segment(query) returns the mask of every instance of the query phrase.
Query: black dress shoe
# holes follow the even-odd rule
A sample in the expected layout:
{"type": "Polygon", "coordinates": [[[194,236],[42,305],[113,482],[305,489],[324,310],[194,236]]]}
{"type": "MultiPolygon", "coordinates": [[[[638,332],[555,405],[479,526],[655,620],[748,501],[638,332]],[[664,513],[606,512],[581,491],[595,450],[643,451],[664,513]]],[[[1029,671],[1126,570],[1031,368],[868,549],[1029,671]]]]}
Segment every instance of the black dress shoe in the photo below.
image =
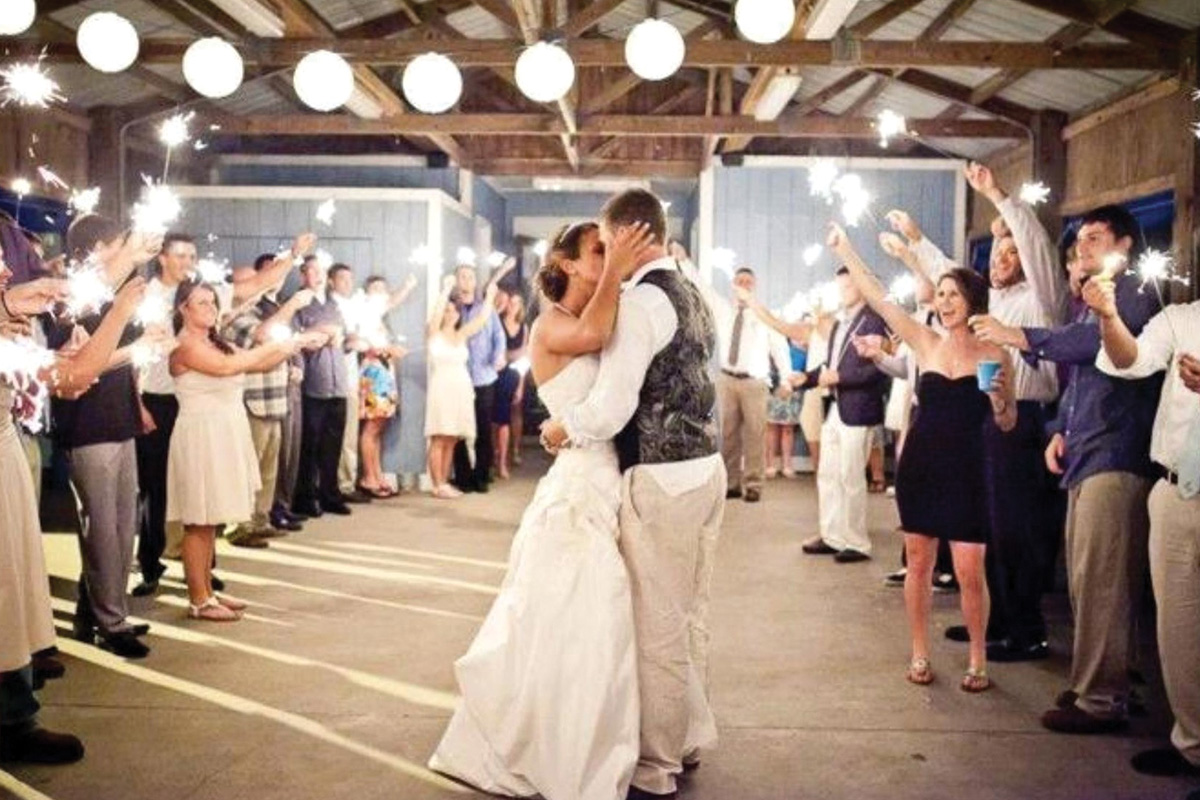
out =
{"type": "Polygon", "coordinates": [[[1044,641],[1037,642],[1030,644],[1021,644],[1008,640],[996,642],[987,645],[987,660],[999,663],[1013,663],[1048,659],[1050,653],[1048,643],[1044,641]]]}
{"type": "Polygon", "coordinates": [[[224,591],[226,587],[225,581],[214,574],[211,577],[211,584],[213,591],[224,591]]]}
{"type": "Polygon", "coordinates": [[[294,507],[296,512],[309,518],[317,518],[321,516],[323,512],[322,507],[312,500],[311,502],[297,503],[294,507]]]}
{"type": "Polygon", "coordinates": [[[0,762],[55,765],[73,763],[82,759],[84,755],[84,747],[80,740],[72,735],[55,733],[39,727],[35,727],[23,733],[10,735],[6,734],[0,741],[0,762]]]}
{"type": "Polygon", "coordinates": [[[1100,734],[1120,732],[1128,728],[1128,721],[1123,718],[1109,718],[1096,716],[1085,711],[1074,704],[1064,707],[1057,707],[1044,713],[1041,719],[1043,727],[1055,732],[1071,734],[1100,734]]]}
{"type": "Polygon", "coordinates": [[[756,488],[749,488],[745,490],[744,497],[744,501],[748,503],[755,503],[760,501],[761,497],[761,490],[756,488]]]}
{"type": "Polygon", "coordinates": [[[802,552],[811,555],[836,555],[839,551],[826,543],[822,538],[818,537],[804,543],[802,546],[802,552]]]}
{"type": "Polygon", "coordinates": [[[159,587],[159,583],[157,579],[152,580],[144,580],[135,586],[131,591],[132,597],[147,597],[157,594],[159,587]]]}
{"type": "Polygon", "coordinates": [[[109,651],[119,656],[130,659],[140,659],[145,657],[150,653],[150,648],[140,641],[132,631],[121,631],[116,633],[102,634],[99,638],[99,647],[104,650],[109,651]]]}
{"type": "Polygon", "coordinates": [[[148,623],[143,623],[139,624],[132,624],[129,631],[135,636],[141,637],[149,634],[151,627],[148,623]]]}
{"type": "Polygon", "coordinates": [[[327,505],[323,505],[323,512],[343,516],[348,516],[352,514],[352,511],[346,503],[341,503],[335,502],[327,505]]]}
{"type": "Polygon", "coordinates": [[[1132,757],[1131,764],[1134,770],[1143,774],[1166,777],[1183,776],[1200,776],[1200,766],[1194,765],[1182,756],[1175,747],[1162,747],[1143,751],[1132,757]]]}
{"type": "Polygon", "coordinates": [[[870,556],[860,551],[847,548],[839,552],[834,555],[834,561],[841,564],[857,563],[869,560],[870,556]]]}
{"type": "Polygon", "coordinates": [[[627,795],[627,800],[660,800],[664,798],[676,798],[678,795],[677,791],[666,794],[658,794],[646,791],[634,786],[631,786],[627,795]]]}
{"type": "MultiPolygon", "coordinates": [[[[946,628],[944,634],[945,638],[951,641],[963,643],[968,643],[970,640],[968,629],[965,625],[954,625],[946,628]]],[[[1003,641],[1004,637],[994,635],[989,631],[985,633],[985,641],[989,644],[998,643],[1003,641]]]]}
{"type": "Polygon", "coordinates": [[[1055,700],[1055,707],[1061,709],[1074,707],[1079,695],[1074,691],[1069,689],[1060,693],[1055,700]]]}
{"type": "Polygon", "coordinates": [[[270,517],[270,522],[273,527],[278,530],[297,532],[303,529],[301,522],[289,516],[279,513],[272,513],[270,517]]]}
{"type": "Polygon", "coordinates": [[[371,503],[373,498],[369,495],[356,489],[355,491],[348,493],[342,493],[341,496],[343,503],[358,504],[367,504],[371,503]]]}
{"type": "Polygon", "coordinates": [[[40,678],[41,681],[61,679],[65,674],[65,665],[58,659],[51,655],[35,654],[31,660],[31,667],[36,678],[40,678]]]}
{"type": "Polygon", "coordinates": [[[743,495],[741,488],[732,488],[726,490],[726,499],[740,499],[743,495]]]}

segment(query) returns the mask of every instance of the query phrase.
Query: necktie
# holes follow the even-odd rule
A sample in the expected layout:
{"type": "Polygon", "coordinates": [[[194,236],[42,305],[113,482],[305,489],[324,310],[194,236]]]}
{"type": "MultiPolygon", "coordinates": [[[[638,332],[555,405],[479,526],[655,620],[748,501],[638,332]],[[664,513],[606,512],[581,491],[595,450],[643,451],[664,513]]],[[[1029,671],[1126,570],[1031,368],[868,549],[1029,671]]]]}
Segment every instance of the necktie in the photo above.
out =
{"type": "Polygon", "coordinates": [[[1185,499],[1190,499],[1200,493],[1200,413],[1193,415],[1177,465],[1179,494],[1185,499]]]}
{"type": "Polygon", "coordinates": [[[729,353],[729,364],[731,368],[736,368],[740,352],[740,345],[744,321],[745,307],[739,307],[736,314],[732,329],[731,341],[729,353]]]}

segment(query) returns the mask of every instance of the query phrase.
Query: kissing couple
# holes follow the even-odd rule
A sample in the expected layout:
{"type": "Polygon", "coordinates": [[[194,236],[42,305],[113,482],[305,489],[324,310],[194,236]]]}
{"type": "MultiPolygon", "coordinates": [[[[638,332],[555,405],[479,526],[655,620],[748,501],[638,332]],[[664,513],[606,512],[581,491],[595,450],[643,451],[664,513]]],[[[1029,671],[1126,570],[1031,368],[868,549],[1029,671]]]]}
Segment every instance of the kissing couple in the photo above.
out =
{"type": "Polygon", "coordinates": [[[610,199],[598,219],[565,227],[552,240],[536,280],[546,303],[530,334],[531,371],[551,418],[542,428],[542,443],[557,456],[522,517],[499,594],[467,653],[454,664],[462,700],[429,764],[431,768],[493,794],[554,800],[616,800],[675,796],[679,775],[699,764],[699,751],[716,746],[716,725],[709,707],[707,679],[709,586],[724,509],[726,472],[718,450],[715,390],[709,368],[716,341],[713,317],[696,286],[666,251],[666,220],[661,200],[646,190],[629,190],[610,199]]]}

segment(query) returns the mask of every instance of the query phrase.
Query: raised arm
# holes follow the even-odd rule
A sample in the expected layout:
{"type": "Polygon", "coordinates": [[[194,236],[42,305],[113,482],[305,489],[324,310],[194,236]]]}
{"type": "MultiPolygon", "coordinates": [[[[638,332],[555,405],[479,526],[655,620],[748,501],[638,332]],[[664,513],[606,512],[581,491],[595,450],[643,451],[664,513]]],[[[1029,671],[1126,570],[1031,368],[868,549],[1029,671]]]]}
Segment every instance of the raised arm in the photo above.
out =
{"type": "Polygon", "coordinates": [[[496,284],[489,282],[486,288],[482,303],[482,309],[471,319],[454,332],[451,338],[457,344],[464,342],[482,331],[491,323],[495,313],[495,299],[498,289],[496,284]]]}
{"type": "Polygon", "coordinates": [[[216,377],[227,377],[244,373],[265,371],[280,363],[297,350],[302,339],[298,336],[287,341],[270,343],[248,350],[237,350],[232,353],[225,353],[215,349],[192,337],[184,337],[170,358],[171,373],[176,376],[184,371],[189,370],[216,377]]]}
{"type": "Polygon", "coordinates": [[[135,278],[128,281],[117,294],[111,307],[96,330],[78,350],[70,355],[57,358],[55,364],[39,376],[48,383],[56,395],[74,398],[86,391],[106,368],[125,328],[134,314],[145,293],[145,284],[143,278],[135,278]]]}
{"type": "Polygon", "coordinates": [[[776,316],[755,296],[751,293],[735,288],[738,296],[743,299],[754,314],[765,324],[774,331],[787,339],[798,342],[806,342],[813,330],[813,324],[808,322],[788,322],[776,316]]]}
{"type": "Polygon", "coordinates": [[[629,267],[636,263],[653,242],[653,238],[646,223],[639,223],[618,229],[610,246],[606,247],[604,268],[595,291],[577,318],[556,310],[539,319],[537,325],[540,345],[553,354],[570,356],[600,351],[607,344],[614,331],[622,276],[629,267]]]}
{"type": "Polygon", "coordinates": [[[835,223],[831,223],[827,244],[839,257],[846,266],[852,279],[872,309],[882,317],[887,326],[906,341],[919,360],[926,350],[936,344],[939,337],[935,332],[911,318],[903,308],[887,300],[883,286],[868,268],[851,245],[843,229],[835,223]]]}
{"type": "Polygon", "coordinates": [[[879,242],[883,250],[890,256],[902,262],[913,276],[916,282],[915,298],[918,304],[927,305],[933,302],[935,291],[935,284],[925,267],[914,251],[907,247],[897,234],[882,232],[879,235],[879,242]]]}
{"type": "Polygon", "coordinates": [[[303,233],[296,237],[290,250],[279,255],[270,264],[247,279],[234,284],[233,295],[233,304],[235,308],[254,301],[272,288],[283,283],[296,261],[311,252],[318,238],[312,233],[303,233]]]}
{"type": "Polygon", "coordinates": [[[417,276],[411,272],[406,278],[402,286],[389,294],[386,306],[386,311],[389,312],[400,306],[407,300],[418,284],[417,276]]]}
{"type": "Polygon", "coordinates": [[[1095,364],[1104,372],[1130,378],[1146,377],[1168,367],[1175,352],[1174,334],[1168,317],[1173,309],[1169,306],[1148,321],[1140,336],[1135,337],[1117,311],[1113,281],[1100,277],[1094,277],[1083,285],[1082,298],[1099,317],[1102,349],[1095,364]]]}
{"type": "Polygon", "coordinates": [[[269,317],[256,327],[253,338],[254,343],[259,344],[267,341],[273,328],[279,325],[290,328],[297,312],[311,303],[315,296],[314,291],[307,289],[301,289],[296,292],[269,317]]]}

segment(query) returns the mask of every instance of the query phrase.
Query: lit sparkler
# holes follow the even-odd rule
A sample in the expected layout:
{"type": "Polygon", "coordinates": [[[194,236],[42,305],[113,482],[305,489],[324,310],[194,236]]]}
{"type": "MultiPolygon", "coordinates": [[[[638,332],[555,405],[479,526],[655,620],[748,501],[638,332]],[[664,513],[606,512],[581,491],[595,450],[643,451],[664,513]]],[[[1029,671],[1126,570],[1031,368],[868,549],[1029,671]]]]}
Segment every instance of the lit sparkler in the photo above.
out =
{"type": "Polygon", "coordinates": [[[147,177],[143,176],[147,187],[142,202],[135,203],[131,212],[134,231],[146,233],[165,233],[173,222],[178,218],[182,210],[179,198],[170,187],[162,183],[154,183],[147,177]]]}
{"type": "Polygon", "coordinates": [[[549,242],[543,239],[541,239],[534,244],[532,249],[535,255],[540,259],[544,259],[549,250],[549,242]]]}
{"type": "Polygon", "coordinates": [[[460,246],[456,252],[456,262],[460,265],[475,265],[478,256],[472,248],[465,246],[460,246]]]}
{"type": "Polygon", "coordinates": [[[228,262],[224,260],[218,260],[210,253],[204,258],[198,260],[196,265],[195,272],[202,282],[209,284],[221,284],[227,281],[228,271],[228,262]]]}
{"type": "Polygon", "coordinates": [[[155,294],[147,294],[136,310],[135,319],[141,326],[146,327],[154,325],[165,325],[170,317],[172,309],[170,305],[163,296],[155,294]]]}
{"type": "Polygon", "coordinates": [[[518,359],[510,365],[522,376],[527,374],[531,365],[530,359],[526,356],[518,359]]]}
{"type": "Polygon", "coordinates": [[[69,201],[69,206],[79,215],[84,215],[93,213],[98,205],[101,191],[99,187],[93,187],[86,189],[72,191],[69,201]]]}
{"type": "Polygon", "coordinates": [[[317,249],[313,254],[318,266],[323,272],[327,272],[333,265],[334,261],[332,255],[327,251],[323,249],[317,249]]]}
{"type": "Polygon", "coordinates": [[[60,92],[58,84],[45,72],[40,60],[33,62],[15,64],[0,70],[0,108],[14,103],[20,106],[46,108],[52,103],[61,101],[66,99],[60,92]]]}
{"type": "Polygon", "coordinates": [[[1127,257],[1122,253],[1114,251],[1107,254],[1101,260],[1102,269],[1101,276],[1107,279],[1111,280],[1115,273],[1125,265],[1127,261],[1127,257]]]}
{"type": "Polygon", "coordinates": [[[836,281],[828,281],[810,288],[808,295],[809,306],[812,311],[818,313],[834,313],[840,306],[840,291],[836,281]]]}
{"type": "Polygon", "coordinates": [[[193,145],[193,149],[198,152],[204,150],[208,148],[208,143],[203,140],[196,140],[193,145]]]}
{"type": "Polygon", "coordinates": [[[11,186],[12,191],[21,199],[32,191],[32,184],[28,179],[22,178],[17,178],[12,181],[11,186]]]}
{"type": "Polygon", "coordinates": [[[334,217],[336,212],[336,207],[334,199],[330,198],[319,204],[315,214],[315,218],[326,226],[332,226],[334,217]]]}
{"type": "Polygon", "coordinates": [[[268,327],[267,336],[268,340],[273,343],[281,343],[289,341],[294,337],[294,333],[288,326],[281,323],[275,323],[268,327]]]}
{"type": "Polygon", "coordinates": [[[67,312],[73,317],[79,317],[97,311],[112,299],[114,295],[112,288],[105,279],[102,268],[93,256],[69,270],[67,278],[67,297],[65,303],[67,312]]]}
{"type": "Polygon", "coordinates": [[[823,247],[819,244],[814,243],[804,248],[802,255],[805,266],[813,266],[820,257],[823,251],[823,247]]]}
{"type": "Polygon", "coordinates": [[[880,136],[880,147],[888,148],[891,137],[907,135],[908,131],[905,117],[889,109],[885,109],[878,115],[876,123],[877,129],[880,136]]]}
{"type": "Polygon", "coordinates": [[[415,247],[409,258],[409,262],[416,265],[440,267],[441,263],[441,259],[428,244],[423,244],[415,247]]]}
{"type": "Polygon", "coordinates": [[[132,365],[139,370],[144,369],[160,361],[162,357],[160,351],[156,347],[141,342],[137,342],[130,346],[130,360],[132,365]]]}
{"type": "Polygon", "coordinates": [[[1023,183],[1019,192],[1019,198],[1022,202],[1032,206],[1040,205],[1046,201],[1050,194],[1050,189],[1041,181],[1034,183],[1023,183]]]}
{"type": "Polygon", "coordinates": [[[801,319],[812,311],[812,299],[808,292],[801,291],[796,293],[783,308],[781,311],[781,315],[784,320],[790,322],[794,322],[801,319]]]}
{"type": "Polygon", "coordinates": [[[833,184],[833,191],[842,201],[841,213],[847,225],[857,226],[869,207],[871,198],[869,194],[862,185],[861,177],[853,173],[846,173],[839,177],[833,184]]]}
{"type": "Polygon", "coordinates": [[[713,268],[721,272],[731,279],[733,275],[734,266],[736,262],[736,252],[729,248],[722,247],[712,250],[710,261],[713,268]]]}
{"type": "Polygon", "coordinates": [[[903,304],[907,303],[915,297],[917,286],[916,280],[912,274],[902,274],[895,278],[891,283],[889,287],[889,295],[898,303],[903,304]]]}
{"type": "Polygon", "coordinates": [[[499,251],[492,251],[487,258],[487,262],[488,266],[494,269],[502,266],[507,258],[507,255],[499,251]]]}
{"type": "Polygon", "coordinates": [[[159,127],[159,139],[169,150],[186,143],[190,138],[189,125],[196,112],[189,112],[177,114],[166,119],[159,127]]]}
{"type": "Polygon", "coordinates": [[[825,198],[828,202],[832,202],[833,185],[839,174],[838,168],[832,160],[822,159],[813,163],[809,170],[809,176],[810,195],[825,198]]]}

